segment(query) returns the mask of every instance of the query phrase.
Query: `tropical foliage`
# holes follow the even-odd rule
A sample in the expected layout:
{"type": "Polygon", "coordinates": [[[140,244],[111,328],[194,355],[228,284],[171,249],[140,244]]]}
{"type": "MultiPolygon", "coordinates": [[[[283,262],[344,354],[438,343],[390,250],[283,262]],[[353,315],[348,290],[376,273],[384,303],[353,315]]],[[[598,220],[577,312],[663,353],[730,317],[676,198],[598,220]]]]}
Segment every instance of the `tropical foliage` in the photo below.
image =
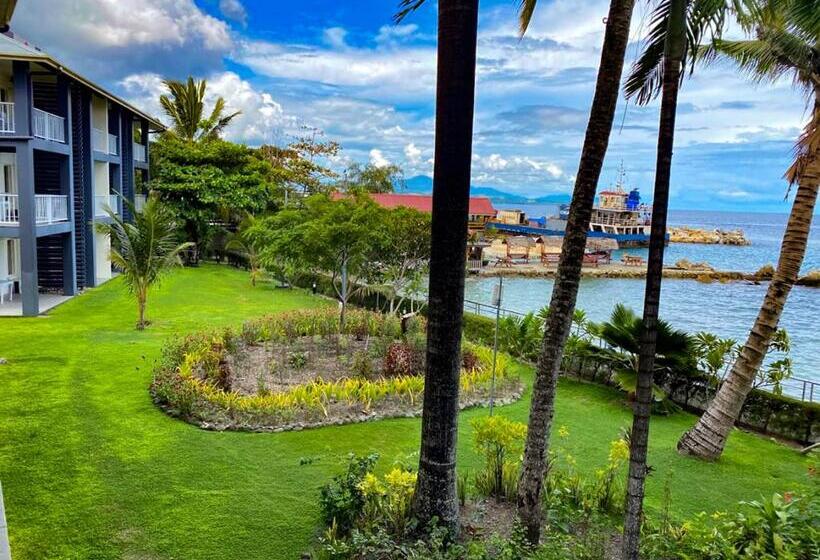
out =
{"type": "Polygon", "coordinates": [[[159,100],[162,108],[172,123],[171,132],[187,142],[191,142],[217,139],[233,119],[241,113],[240,111],[228,114],[224,113],[227,105],[223,97],[217,97],[211,112],[206,118],[205,109],[206,80],[196,80],[190,76],[186,82],[167,80],[162,81],[169,93],[160,96],[159,100]]]}
{"type": "Polygon", "coordinates": [[[125,285],[136,297],[138,306],[138,314],[137,329],[143,330],[146,326],[145,313],[149,289],[158,283],[162,275],[175,266],[181,264],[179,254],[189,247],[189,243],[178,243],[175,223],[172,214],[154,197],[148,199],[141,213],[131,206],[133,221],[127,222],[111,209],[107,209],[111,223],[97,221],[96,230],[110,237],[111,245],[110,259],[113,265],[119,269],[125,285]]]}

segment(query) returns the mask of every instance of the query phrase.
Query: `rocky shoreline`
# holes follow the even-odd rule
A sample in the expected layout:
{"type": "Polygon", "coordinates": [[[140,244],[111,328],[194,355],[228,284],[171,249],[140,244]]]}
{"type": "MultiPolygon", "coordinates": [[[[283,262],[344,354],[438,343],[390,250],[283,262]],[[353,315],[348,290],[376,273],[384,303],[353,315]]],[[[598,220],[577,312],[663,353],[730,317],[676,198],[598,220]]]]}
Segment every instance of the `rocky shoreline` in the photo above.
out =
{"type": "MultiPolygon", "coordinates": [[[[719,282],[748,282],[757,283],[771,280],[775,269],[770,265],[765,266],[753,273],[738,271],[727,271],[717,270],[705,263],[689,263],[685,261],[680,261],[674,266],[663,267],[663,278],[696,280],[704,283],[719,282]]],[[[509,277],[554,278],[556,274],[556,266],[549,267],[538,264],[520,264],[510,268],[505,268],[488,266],[479,271],[480,276],[496,277],[500,276],[509,277]]],[[[618,264],[611,264],[582,269],[582,277],[589,278],[640,279],[647,277],[645,267],[626,266],[618,264]]],[[[797,285],[820,288],[820,271],[815,270],[802,277],[798,280],[797,285]]]]}
{"type": "Polygon", "coordinates": [[[669,227],[668,232],[670,236],[670,242],[675,243],[712,244],[745,246],[752,244],[746,237],[742,229],[732,230],[724,230],[718,229],[710,230],[698,228],[687,227],[669,227]]]}

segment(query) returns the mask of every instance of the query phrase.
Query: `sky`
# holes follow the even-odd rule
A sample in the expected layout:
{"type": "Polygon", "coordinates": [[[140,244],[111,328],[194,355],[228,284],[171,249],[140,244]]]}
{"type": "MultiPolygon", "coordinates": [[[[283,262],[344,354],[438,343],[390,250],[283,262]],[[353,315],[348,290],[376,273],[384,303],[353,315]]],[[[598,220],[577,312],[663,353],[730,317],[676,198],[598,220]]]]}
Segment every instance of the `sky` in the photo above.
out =
{"type": "MultiPolygon", "coordinates": [[[[339,142],[344,150],[330,163],[339,170],[353,162],[401,165],[407,177],[433,174],[436,2],[432,0],[398,26],[390,21],[399,0],[70,0],[19,0],[11,29],[62,62],[153,115],[162,116],[158,102],[163,78],[184,79],[189,75],[207,79],[210,99],[223,95],[230,110],[243,111],[226,132],[227,139],[255,146],[265,143],[286,144],[302,134],[339,142]]],[[[592,97],[608,5],[606,0],[541,0],[527,36],[518,37],[515,0],[481,0],[472,183],[530,196],[571,193],[592,97]]],[[[787,185],[782,177],[792,154],[792,146],[807,117],[805,101],[789,82],[753,86],[729,64],[698,69],[681,89],[670,205],[674,208],[788,212],[787,185]]],[[[628,185],[640,187],[644,198],[651,198],[659,103],[641,107],[621,99],[600,186],[612,184],[623,161],[628,185]]],[[[635,59],[648,21],[647,2],[637,3],[627,59],[635,59]]]]}

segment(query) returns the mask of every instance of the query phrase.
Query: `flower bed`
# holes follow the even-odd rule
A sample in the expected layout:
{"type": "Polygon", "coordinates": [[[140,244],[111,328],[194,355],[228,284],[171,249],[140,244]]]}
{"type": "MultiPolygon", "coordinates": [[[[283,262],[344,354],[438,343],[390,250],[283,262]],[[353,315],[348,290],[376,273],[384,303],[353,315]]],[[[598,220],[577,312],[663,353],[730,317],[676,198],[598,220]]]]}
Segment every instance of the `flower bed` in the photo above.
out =
{"type": "MultiPolygon", "coordinates": [[[[222,430],[281,431],[399,416],[414,416],[420,413],[424,382],[424,321],[416,319],[403,334],[397,317],[357,310],[348,311],[344,329],[340,329],[338,314],[333,308],[286,313],[249,321],[238,331],[203,332],[174,340],[167,345],[155,369],[151,392],[155,401],[167,412],[204,428],[222,430]]],[[[461,384],[461,408],[486,404],[489,399],[492,370],[492,352],[488,348],[465,343],[461,384]]],[[[521,398],[522,384],[512,373],[507,355],[499,354],[496,371],[496,403],[503,404],[521,398]]]]}

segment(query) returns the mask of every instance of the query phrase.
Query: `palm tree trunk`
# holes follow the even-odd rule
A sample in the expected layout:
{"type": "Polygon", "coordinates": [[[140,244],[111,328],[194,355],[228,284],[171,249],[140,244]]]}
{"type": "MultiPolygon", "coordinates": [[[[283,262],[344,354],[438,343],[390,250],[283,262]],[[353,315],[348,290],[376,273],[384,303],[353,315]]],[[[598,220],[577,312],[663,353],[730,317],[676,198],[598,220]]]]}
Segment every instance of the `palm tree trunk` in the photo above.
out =
{"type": "MultiPolygon", "coordinates": [[[[758,315],[745,344],[731,371],[702,416],[694,427],[683,435],[678,444],[678,449],[681,453],[693,455],[703,459],[716,460],[721,456],[729,434],[740,415],[745,399],[752,388],[757,372],[761,366],[776,330],[790,291],[798,279],[806,250],[820,182],[820,149],[815,149],[815,153],[809,155],[809,160],[798,178],[798,187],[784,234],[777,269],[771,280],[758,315]]],[[[820,88],[816,88],[813,121],[820,124],[820,88]]]]}
{"type": "Polygon", "coordinates": [[[556,385],[565,343],[569,333],[579,286],[582,262],[596,189],[607,150],[618,98],[625,54],[634,4],[634,0],[611,0],[596,86],[567,224],[540,355],[538,360],[530,412],[528,432],[518,491],[518,515],[526,528],[527,538],[533,543],[539,542],[542,518],[542,492],[550,430],[553,416],[556,385]]]}
{"type": "Polygon", "coordinates": [[[439,0],[436,134],[430,264],[427,349],[419,469],[412,511],[424,528],[434,517],[454,534],[459,532],[459,514],[456,487],[456,453],[461,343],[474,109],[478,0],[439,0]]]}
{"type": "Polygon", "coordinates": [[[669,17],[663,67],[663,78],[651,231],[638,368],[636,395],[630,441],[630,458],[627,488],[622,556],[624,560],[638,560],[643,501],[647,471],[647,454],[651,405],[653,397],[653,377],[656,348],[664,253],[666,242],[666,229],[677,103],[685,44],[685,23],[687,0],[670,0],[669,17]]]}
{"type": "Polygon", "coordinates": [[[140,292],[137,294],[138,304],[138,317],[137,330],[144,330],[146,326],[145,317],[145,313],[147,301],[147,294],[144,292],[140,292]]]}

